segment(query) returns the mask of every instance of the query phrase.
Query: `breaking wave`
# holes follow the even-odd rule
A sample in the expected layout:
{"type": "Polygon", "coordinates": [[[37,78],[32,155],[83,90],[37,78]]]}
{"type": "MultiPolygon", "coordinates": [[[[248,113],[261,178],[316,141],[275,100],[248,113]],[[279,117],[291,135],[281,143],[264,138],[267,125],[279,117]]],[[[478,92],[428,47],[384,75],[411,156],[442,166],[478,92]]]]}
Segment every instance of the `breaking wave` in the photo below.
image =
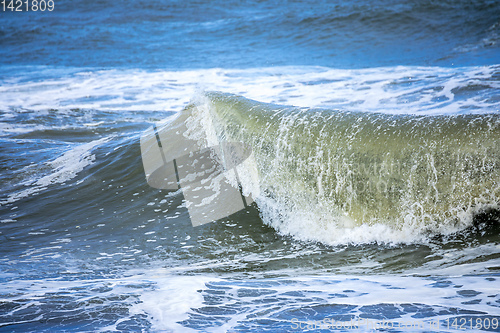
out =
{"type": "Polygon", "coordinates": [[[500,116],[496,114],[436,115],[419,115],[374,113],[321,109],[299,108],[258,102],[233,95],[218,93],[208,93],[201,96],[181,113],[188,127],[186,135],[212,146],[223,140],[244,142],[251,146],[256,168],[246,172],[247,177],[242,177],[243,188],[249,188],[260,210],[262,219],[281,233],[292,235],[299,239],[334,244],[354,242],[376,242],[393,243],[423,241],[431,235],[453,233],[473,225],[473,215],[491,209],[497,209],[500,195],[500,116]],[[258,177],[258,187],[244,181],[258,177]]]}

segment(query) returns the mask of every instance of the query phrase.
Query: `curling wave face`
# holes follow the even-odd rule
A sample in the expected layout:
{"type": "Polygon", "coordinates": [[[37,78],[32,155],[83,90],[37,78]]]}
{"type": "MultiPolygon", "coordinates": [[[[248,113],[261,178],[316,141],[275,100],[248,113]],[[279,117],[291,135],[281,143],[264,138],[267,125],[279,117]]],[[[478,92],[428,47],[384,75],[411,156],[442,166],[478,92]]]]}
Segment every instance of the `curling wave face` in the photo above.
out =
{"type": "Polygon", "coordinates": [[[242,178],[243,188],[249,188],[258,205],[264,222],[281,232],[303,240],[310,240],[333,244],[352,242],[384,242],[391,243],[421,241],[434,234],[449,234],[470,226],[476,213],[497,208],[500,195],[500,116],[496,114],[474,115],[438,115],[430,116],[396,115],[301,108],[261,103],[233,95],[218,93],[207,93],[200,97],[182,112],[188,128],[186,135],[212,146],[223,140],[243,142],[251,146],[256,168],[248,170],[242,178]],[[259,179],[259,186],[245,183],[245,179],[259,179]]]}

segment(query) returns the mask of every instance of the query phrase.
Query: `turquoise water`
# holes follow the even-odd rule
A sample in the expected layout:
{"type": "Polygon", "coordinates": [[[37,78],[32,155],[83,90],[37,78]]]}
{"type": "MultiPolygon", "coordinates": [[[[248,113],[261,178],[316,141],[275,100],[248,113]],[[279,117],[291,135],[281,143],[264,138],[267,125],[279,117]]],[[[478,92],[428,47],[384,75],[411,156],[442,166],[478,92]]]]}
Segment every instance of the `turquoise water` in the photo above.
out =
{"type": "Polygon", "coordinates": [[[355,2],[206,2],[202,1],[120,2],[56,2],[54,12],[0,13],[0,332],[190,331],[215,332],[359,331],[420,332],[499,331],[500,279],[498,119],[500,95],[499,4],[495,1],[355,2]],[[202,140],[238,139],[252,145],[256,167],[242,176],[256,173],[259,185],[252,195],[256,201],[248,208],[220,220],[193,228],[183,192],[154,189],[147,184],[139,141],[149,127],[168,128],[179,114],[193,113],[189,127],[202,140]],[[214,96],[227,96],[220,104],[214,96]]]}

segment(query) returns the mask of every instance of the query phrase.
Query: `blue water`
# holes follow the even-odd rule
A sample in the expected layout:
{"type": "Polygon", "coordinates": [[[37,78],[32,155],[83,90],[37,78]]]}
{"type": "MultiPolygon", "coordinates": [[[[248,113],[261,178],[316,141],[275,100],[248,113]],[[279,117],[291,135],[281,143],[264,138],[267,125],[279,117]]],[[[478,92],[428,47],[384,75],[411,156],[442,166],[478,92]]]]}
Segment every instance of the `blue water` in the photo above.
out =
{"type": "MultiPolygon", "coordinates": [[[[0,12],[0,332],[188,331],[239,332],[333,331],[333,323],[353,321],[358,324],[340,331],[457,332],[462,323],[468,332],[500,331],[500,243],[498,202],[487,202],[487,209],[447,229],[429,226],[428,233],[413,233],[410,225],[399,229],[350,229],[338,239],[310,228],[303,235],[297,218],[289,224],[298,227],[289,232],[269,219],[269,207],[253,205],[248,211],[193,229],[181,192],[164,192],[147,186],[141,159],[140,136],[154,123],[161,124],[201,96],[203,91],[220,91],[274,104],[349,111],[432,116],[500,114],[500,1],[232,1],[80,1],[56,0],[53,12],[0,12]]],[[[313,220],[303,225],[314,226],[322,222],[313,220]]],[[[499,193],[497,182],[489,192],[499,193]]],[[[494,162],[492,168],[497,171],[500,161],[494,162]]]]}
{"type": "Polygon", "coordinates": [[[346,3],[341,1],[214,1],[122,1],[118,2],[104,1],[57,1],[53,12],[2,13],[0,29],[0,54],[2,64],[27,65],[45,65],[71,67],[140,68],[156,69],[229,68],[244,68],[293,65],[324,66],[338,68],[359,68],[402,65],[437,66],[460,66],[498,64],[499,23],[500,9],[497,1],[462,1],[387,1],[346,3]]]}

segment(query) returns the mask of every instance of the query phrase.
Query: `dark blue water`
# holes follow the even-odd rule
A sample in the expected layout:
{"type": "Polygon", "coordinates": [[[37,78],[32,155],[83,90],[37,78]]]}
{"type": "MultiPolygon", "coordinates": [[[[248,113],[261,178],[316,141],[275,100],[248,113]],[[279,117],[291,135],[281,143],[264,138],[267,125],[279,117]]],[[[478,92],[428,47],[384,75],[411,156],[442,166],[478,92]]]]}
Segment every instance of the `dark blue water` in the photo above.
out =
{"type": "Polygon", "coordinates": [[[498,63],[500,24],[500,6],[498,1],[358,1],[353,3],[340,1],[122,1],[61,1],[55,1],[55,10],[51,12],[2,12],[0,22],[0,55],[2,64],[137,68],[163,68],[174,69],[222,67],[227,68],[242,68],[293,65],[307,65],[340,68],[358,68],[399,65],[454,66],[494,64],[498,63]]]}
{"type": "MultiPolygon", "coordinates": [[[[0,12],[0,332],[190,331],[241,332],[334,331],[334,323],[344,331],[433,332],[439,330],[455,333],[463,322],[467,332],[500,332],[500,271],[499,184],[489,180],[486,190],[490,199],[478,198],[475,207],[457,207],[458,223],[444,226],[435,221],[391,227],[391,222],[350,228],[330,228],[314,215],[326,207],[307,207],[309,215],[287,216],[287,208],[260,204],[216,222],[193,228],[182,193],[153,189],[146,183],[139,142],[142,134],[154,123],[161,125],[194,101],[201,111],[205,106],[202,91],[221,91],[268,103],[310,107],[346,111],[417,115],[425,117],[492,114],[488,138],[499,136],[496,114],[500,113],[500,1],[190,1],[81,1],[55,0],[53,12],[0,12]],[[351,320],[357,327],[345,327],[351,320]]],[[[490,142],[486,169],[499,172],[498,146],[490,142]]],[[[290,189],[300,186],[286,179],[274,182],[290,189]]],[[[281,134],[261,139],[275,142],[281,134]]],[[[290,133],[291,137],[300,137],[303,132],[290,133]]],[[[469,179],[481,178],[471,171],[469,179]]]]}

